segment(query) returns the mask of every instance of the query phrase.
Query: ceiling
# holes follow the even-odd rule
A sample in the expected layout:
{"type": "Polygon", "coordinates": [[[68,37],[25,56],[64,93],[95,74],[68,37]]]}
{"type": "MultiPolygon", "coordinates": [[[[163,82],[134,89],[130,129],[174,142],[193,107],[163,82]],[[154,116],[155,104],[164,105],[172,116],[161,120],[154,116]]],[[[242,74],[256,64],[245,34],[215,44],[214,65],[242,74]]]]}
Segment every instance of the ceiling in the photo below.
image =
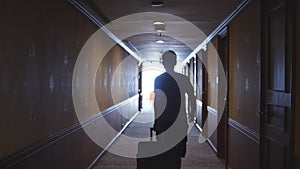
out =
{"type": "MultiPolygon", "coordinates": [[[[151,12],[169,14],[179,17],[180,19],[176,20],[176,24],[172,20],[168,21],[168,16],[164,21],[166,24],[166,31],[161,34],[161,36],[154,30],[153,21],[159,21],[160,18],[150,17],[151,13],[141,17],[139,22],[136,18],[135,28],[133,28],[145,33],[138,33],[124,39],[120,39],[126,42],[126,45],[134,46],[134,48],[141,52],[140,56],[143,60],[150,61],[158,61],[162,52],[170,49],[175,51],[179,57],[179,61],[183,61],[191,52],[194,48],[200,44],[205,38],[195,38],[191,37],[191,30],[179,26],[185,24],[188,22],[193,24],[207,36],[211,34],[224,19],[232,13],[242,2],[242,0],[152,0],[153,1],[161,1],[164,6],[155,7],[151,6],[151,0],[83,0],[77,0],[84,2],[86,7],[101,21],[103,25],[108,24],[117,20],[122,17],[138,13],[147,12],[151,12]],[[165,40],[165,44],[159,44],[155,41],[161,38],[165,40]],[[180,35],[176,38],[176,33],[180,35]],[[178,29],[173,29],[174,27],[178,27],[178,29]],[[188,46],[187,43],[193,44],[188,46]]],[[[118,26],[117,28],[107,27],[111,29],[113,34],[117,36],[128,31],[135,31],[131,29],[125,29],[127,26],[118,26]]]]}

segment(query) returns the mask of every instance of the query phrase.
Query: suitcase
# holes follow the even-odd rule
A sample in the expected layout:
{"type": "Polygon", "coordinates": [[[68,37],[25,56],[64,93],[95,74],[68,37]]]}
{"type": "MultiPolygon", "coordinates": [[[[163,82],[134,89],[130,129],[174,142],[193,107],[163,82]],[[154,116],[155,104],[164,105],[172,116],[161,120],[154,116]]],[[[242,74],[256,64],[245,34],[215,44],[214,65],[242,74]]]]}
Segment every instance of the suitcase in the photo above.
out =
{"type": "Polygon", "coordinates": [[[181,158],[178,154],[171,150],[168,151],[163,153],[160,153],[161,148],[162,144],[156,141],[153,141],[153,128],[150,128],[150,141],[145,142],[141,142],[138,144],[137,163],[137,169],[180,169],[181,165],[181,158]]]}

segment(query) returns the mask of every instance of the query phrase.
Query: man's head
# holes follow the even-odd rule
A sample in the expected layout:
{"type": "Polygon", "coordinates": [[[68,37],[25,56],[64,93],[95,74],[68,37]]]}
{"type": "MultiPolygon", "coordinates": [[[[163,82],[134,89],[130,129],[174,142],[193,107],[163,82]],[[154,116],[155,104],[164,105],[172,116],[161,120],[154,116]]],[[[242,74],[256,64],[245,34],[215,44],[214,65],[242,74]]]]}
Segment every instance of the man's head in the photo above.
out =
{"type": "Polygon", "coordinates": [[[167,72],[169,71],[173,71],[174,70],[174,66],[176,65],[177,56],[175,52],[170,50],[168,51],[166,51],[162,56],[162,63],[164,66],[167,72]]]}

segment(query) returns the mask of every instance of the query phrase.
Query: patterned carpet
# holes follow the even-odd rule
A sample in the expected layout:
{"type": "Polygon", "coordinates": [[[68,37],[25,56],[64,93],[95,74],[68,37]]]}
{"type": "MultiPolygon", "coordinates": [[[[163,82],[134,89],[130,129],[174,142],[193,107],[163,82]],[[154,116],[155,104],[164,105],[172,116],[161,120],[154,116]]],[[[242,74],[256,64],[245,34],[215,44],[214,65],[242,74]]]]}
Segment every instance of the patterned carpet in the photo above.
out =
{"type": "MultiPolygon", "coordinates": [[[[184,169],[224,169],[225,165],[217,158],[215,154],[207,143],[201,144],[198,143],[199,132],[196,128],[192,128],[188,136],[188,140],[187,151],[186,157],[182,159],[182,163],[181,168],[184,169]]],[[[144,110],[139,114],[134,122],[130,124],[123,134],[134,137],[144,138],[149,137],[149,129],[152,125],[151,120],[153,117],[153,113],[151,108],[144,108],[144,110]],[[139,123],[143,121],[148,121],[148,123],[139,123]]],[[[94,169],[136,169],[136,158],[130,158],[121,156],[108,152],[106,152],[104,156],[100,159],[94,169]]],[[[128,147],[131,147],[133,143],[129,143],[121,138],[116,141],[116,143],[112,145],[112,148],[116,148],[120,154],[124,154],[128,153],[128,147]]],[[[136,146],[130,149],[136,149],[138,142],[135,142],[136,146]]]]}

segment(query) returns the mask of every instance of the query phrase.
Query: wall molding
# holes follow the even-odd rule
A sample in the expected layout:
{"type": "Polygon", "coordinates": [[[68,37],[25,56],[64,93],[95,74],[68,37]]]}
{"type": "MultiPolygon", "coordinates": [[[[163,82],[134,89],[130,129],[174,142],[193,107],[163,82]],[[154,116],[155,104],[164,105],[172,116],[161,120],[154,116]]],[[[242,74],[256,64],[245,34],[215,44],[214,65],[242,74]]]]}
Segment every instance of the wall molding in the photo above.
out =
{"type": "Polygon", "coordinates": [[[215,116],[218,116],[218,111],[215,109],[209,106],[207,106],[207,108],[208,112],[215,116]]]}
{"type": "MultiPolygon", "coordinates": [[[[247,127],[238,122],[231,118],[229,118],[228,121],[228,125],[236,130],[242,134],[246,136],[253,141],[258,144],[260,144],[260,138],[259,134],[258,134],[247,127]]],[[[218,116],[218,114],[217,110],[209,106],[207,106],[208,112],[215,116],[218,116]]],[[[217,152],[217,148],[213,145],[211,141],[208,138],[208,142],[214,151],[217,152]]],[[[197,124],[195,124],[197,129],[201,132],[202,130],[201,126],[197,124]]],[[[199,100],[197,100],[197,105],[198,105],[202,107],[202,102],[199,100]]]]}
{"type": "MultiPolygon", "coordinates": [[[[207,106],[208,113],[209,113],[215,116],[216,118],[218,115],[217,110],[209,106],[207,106]]],[[[215,153],[217,153],[218,152],[217,148],[212,142],[209,137],[207,140],[207,141],[210,146],[215,153]]],[[[195,127],[201,132],[203,131],[202,128],[199,124],[195,123],[195,127]]],[[[203,105],[202,101],[198,100],[196,100],[196,104],[202,108],[202,104],[203,105]]]]}
{"type": "Polygon", "coordinates": [[[99,154],[89,166],[88,169],[91,169],[95,167],[97,163],[100,159],[107,151],[111,146],[118,138],[130,124],[136,117],[140,112],[138,110],[129,121],[125,124],[121,130],[111,141],[99,154]]]}
{"type": "MultiPolygon", "coordinates": [[[[207,108],[208,112],[216,116],[218,116],[218,114],[217,110],[209,106],[207,106],[207,108]]],[[[203,104],[202,101],[198,100],[196,100],[196,104],[200,106],[201,108],[203,104]]]]}
{"type": "Polygon", "coordinates": [[[207,139],[208,143],[214,152],[217,153],[218,152],[217,148],[210,139],[207,139]]]}
{"type": "MultiPolygon", "coordinates": [[[[118,109],[137,99],[138,99],[138,95],[136,95],[132,97],[109,108],[104,110],[89,118],[80,123],[80,122],[74,124],[55,133],[40,141],[35,142],[18,151],[12,153],[4,156],[0,158],[0,168],[7,168],[11,167],[28,158],[34,155],[52,145],[62,140],[80,130],[84,127],[89,125],[101,118],[103,118],[118,109]]],[[[117,136],[119,136],[127,127],[132,120],[133,119],[130,119],[118,134],[117,136]]],[[[112,141],[116,141],[115,137],[112,141]]],[[[138,113],[137,113],[133,116],[135,117],[138,113]]]]}
{"type": "Polygon", "coordinates": [[[229,118],[228,121],[229,126],[232,127],[238,131],[242,134],[246,136],[253,141],[258,144],[260,143],[260,138],[259,134],[258,134],[247,127],[238,122],[231,118],[229,118]]]}
{"type": "Polygon", "coordinates": [[[202,107],[203,103],[202,101],[197,99],[196,102],[196,104],[202,107]]]}

